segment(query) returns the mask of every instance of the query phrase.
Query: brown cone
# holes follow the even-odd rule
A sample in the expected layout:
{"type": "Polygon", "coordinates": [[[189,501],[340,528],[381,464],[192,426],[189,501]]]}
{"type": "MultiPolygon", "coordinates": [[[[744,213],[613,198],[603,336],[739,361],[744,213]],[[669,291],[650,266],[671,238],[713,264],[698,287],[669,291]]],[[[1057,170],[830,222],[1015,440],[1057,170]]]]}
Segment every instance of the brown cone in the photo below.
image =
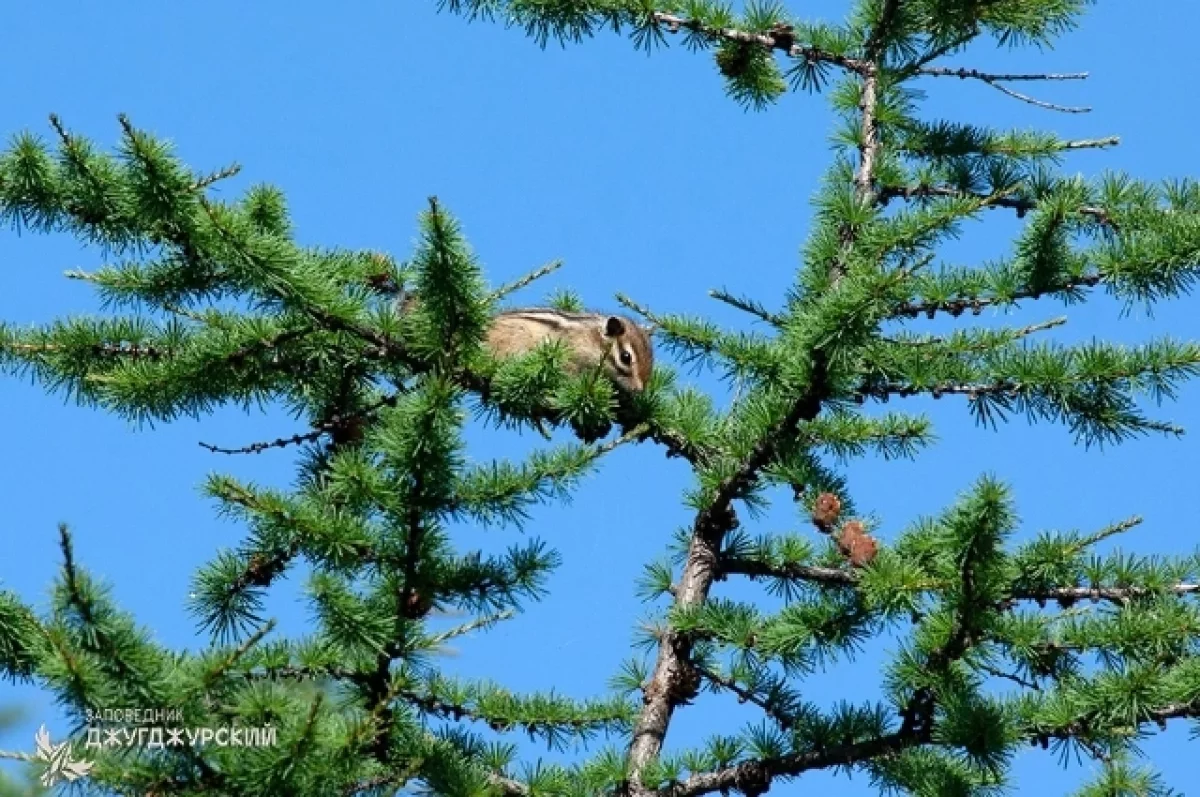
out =
{"type": "Polygon", "coordinates": [[[862,567],[872,562],[878,552],[878,544],[876,540],[865,532],[865,528],[860,521],[855,520],[845,523],[837,540],[838,548],[847,558],[854,567],[862,567]]]}
{"type": "Polygon", "coordinates": [[[841,510],[841,502],[834,494],[826,492],[819,495],[814,504],[812,512],[812,521],[823,533],[830,533],[839,518],[841,510]]]}

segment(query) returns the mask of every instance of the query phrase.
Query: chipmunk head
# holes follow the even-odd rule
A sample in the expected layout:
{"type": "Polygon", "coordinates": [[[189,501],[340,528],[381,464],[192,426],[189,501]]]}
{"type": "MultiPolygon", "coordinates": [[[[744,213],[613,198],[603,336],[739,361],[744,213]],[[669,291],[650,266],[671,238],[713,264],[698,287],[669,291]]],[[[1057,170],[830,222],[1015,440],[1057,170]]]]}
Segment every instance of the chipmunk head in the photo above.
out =
{"type": "Polygon", "coordinates": [[[609,371],[619,385],[633,392],[641,392],[649,380],[653,366],[653,351],[648,332],[629,319],[618,316],[608,316],[604,323],[604,336],[610,344],[606,364],[609,371]]]}

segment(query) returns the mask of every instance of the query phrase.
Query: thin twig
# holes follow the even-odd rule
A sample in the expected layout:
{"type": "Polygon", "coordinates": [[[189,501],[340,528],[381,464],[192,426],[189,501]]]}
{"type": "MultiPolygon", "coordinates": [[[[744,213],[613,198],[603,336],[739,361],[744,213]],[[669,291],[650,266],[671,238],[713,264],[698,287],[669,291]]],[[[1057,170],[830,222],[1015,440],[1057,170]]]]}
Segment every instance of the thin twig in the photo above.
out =
{"type": "Polygon", "coordinates": [[[802,580],[832,586],[850,586],[858,583],[858,573],[845,569],[788,563],[780,565],[772,565],[768,563],[739,557],[726,557],[721,560],[719,571],[722,576],[734,574],[744,575],[752,579],[763,578],[774,578],[790,580],[802,580]]]}
{"type": "Polygon", "coordinates": [[[1136,515],[1110,525],[1082,538],[1073,546],[1073,551],[1079,552],[1101,541],[1128,531],[1143,523],[1143,518],[1136,515]]]}
{"type": "MultiPolygon", "coordinates": [[[[87,345],[91,353],[102,356],[121,357],[128,357],[134,359],[160,359],[171,354],[172,350],[151,346],[128,343],[101,343],[87,345]]],[[[4,345],[0,347],[13,352],[33,355],[40,354],[71,353],[74,347],[52,344],[40,344],[14,343],[4,345]]]]}
{"type": "Polygon", "coordinates": [[[329,431],[325,429],[318,429],[305,433],[296,434],[286,438],[280,438],[265,442],[256,442],[240,448],[224,448],[201,441],[197,444],[211,452],[229,455],[246,454],[256,454],[272,448],[283,448],[288,446],[311,442],[315,441],[329,431]]]}
{"type": "Polygon", "coordinates": [[[563,260],[554,260],[519,279],[502,286],[491,294],[489,300],[494,301],[523,288],[535,281],[561,268],[563,264],[563,260]]]}
{"type": "Polygon", "coordinates": [[[1089,149],[1101,149],[1119,145],[1121,138],[1115,135],[1096,139],[1085,139],[1068,141],[1060,143],[1060,148],[1066,150],[1089,149]]]}
{"type": "Polygon", "coordinates": [[[171,313],[206,325],[214,323],[214,319],[201,313],[196,312],[169,302],[163,302],[161,307],[171,313]]]}
{"type": "MultiPolygon", "coordinates": [[[[1009,345],[1027,336],[1063,325],[1068,321],[1067,317],[1063,316],[1043,322],[1032,324],[1022,328],[1001,330],[999,331],[1007,334],[1008,338],[993,345],[988,341],[975,341],[961,351],[979,352],[988,351],[998,346],[1009,345]]],[[[950,339],[942,336],[929,335],[911,339],[883,338],[888,343],[901,346],[926,346],[938,344],[951,345],[950,339]]]]}
{"type": "Polygon", "coordinates": [[[1073,291],[1080,288],[1092,288],[1104,280],[1103,274],[1092,274],[1078,277],[1059,284],[1041,288],[1018,291],[1006,297],[961,297],[939,301],[917,302],[904,303],[898,306],[893,315],[899,317],[915,317],[922,314],[931,319],[938,312],[945,312],[956,317],[970,309],[976,316],[986,307],[1004,303],[1014,304],[1023,299],[1036,299],[1049,294],[1073,291]]]}
{"type": "Polygon", "coordinates": [[[734,679],[699,665],[694,665],[701,676],[713,683],[732,692],[743,702],[748,702],[759,707],[784,730],[791,729],[796,720],[772,705],[768,701],[761,698],[752,691],[738,684],[734,679]]]}
{"type": "Polygon", "coordinates": [[[782,317],[767,310],[754,300],[745,299],[731,295],[723,289],[713,289],[708,292],[710,297],[753,315],[771,325],[778,327],[783,325],[782,317]]]}
{"type": "Polygon", "coordinates": [[[232,177],[238,175],[241,171],[242,167],[238,164],[234,163],[207,175],[202,176],[195,181],[192,186],[192,191],[198,191],[209,187],[215,183],[232,177]]]}
{"type": "Polygon", "coordinates": [[[329,420],[322,422],[312,431],[263,442],[256,442],[240,448],[225,448],[199,441],[200,446],[211,452],[230,455],[258,453],[273,448],[280,448],[315,441],[324,435],[334,432],[349,423],[363,419],[385,407],[395,406],[403,390],[384,397],[356,411],[332,416],[329,420]]]}
{"type": "MultiPolygon", "coordinates": [[[[898,198],[908,200],[930,198],[946,198],[988,200],[987,206],[993,208],[1002,208],[1015,210],[1020,216],[1037,209],[1038,203],[1032,199],[1011,194],[997,195],[961,190],[950,186],[919,184],[907,186],[887,186],[880,189],[879,194],[881,200],[885,202],[898,198]]],[[[1093,218],[1098,222],[1112,226],[1111,215],[1103,208],[1092,206],[1081,206],[1074,209],[1076,213],[1093,218]]],[[[1079,142],[1066,142],[1066,144],[1074,144],[1079,142]]]]}
{"type": "Polygon", "coordinates": [[[1088,78],[1088,73],[1006,74],[987,73],[976,69],[923,66],[912,71],[916,74],[937,77],[954,77],[978,80],[1007,95],[1036,106],[1052,110],[1069,113],[1085,113],[1093,110],[1088,107],[1064,106],[1040,100],[1004,86],[1003,82],[1045,80],[1082,80],[1088,78]]]}
{"type": "Polygon", "coordinates": [[[1088,113],[1092,111],[1092,107],[1084,106],[1067,106],[1040,100],[1009,88],[1000,83],[988,82],[991,87],[1011,97],[1040,108],[1060,112],[1075,114],[1088,113]]]}
{"type": "Polygon", "coordinates": [[[1013,673],[1006,672],[982,663],[975,664],[975,668],[995,677],[1010,681],[1030,690],[1041,691],[1041,686],[1036,683],[1023,678],[1013,673]]]}
{"type": "Polygon", "coordinates": [[[617,293],[615,296],[617,302],[657,325],[661,327],[661,319],[657,316],[645,306],[636,302],[623,293],[617,293]]]}
{"type": "Polygon", "coordinates": [[[436,646],[455,638],[465,635],[481,628],[485,628],[511,618],[516,615],[510,608],[494,614],[477,618],[442,632],[430,638],[429,642],[431,646],[436,646]]]}
{"type": "Polygon", "coordinates": [[[222,662],[215,668],[207,673],[205,677],[206,681],[210,683],[228,671],[268,634],[276,627],[276,619],[270,619],[260,628],[252,634],[222,662]]]}
{"type": "Polygon", "coordinates": [[[919,74],[938,77],[956,77],[964,79],[975,79],[987,82],[1040,81],[1083,80],[1089,78],[1089,73],[1085,72],[1067,73],[1013,74],[987,73],[976,69],[941,67],[923,67],[916,71],[919,74]]]}
{"type": "Polygon", "coordinates": [[[901,76],[908,76],[917,73],[919,69],[934,61],[967,44],[980,34],[977,26],[966,33],[931,50],[917,60],[900,70],[901,76]]]}

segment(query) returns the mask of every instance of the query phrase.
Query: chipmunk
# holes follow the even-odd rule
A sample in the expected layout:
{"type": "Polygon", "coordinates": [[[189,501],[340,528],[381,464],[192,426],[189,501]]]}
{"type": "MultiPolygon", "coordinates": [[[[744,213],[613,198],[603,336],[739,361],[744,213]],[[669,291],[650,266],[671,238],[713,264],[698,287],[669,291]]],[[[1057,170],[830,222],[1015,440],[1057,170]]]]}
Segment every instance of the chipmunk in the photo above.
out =
{"type": "MultiPolygon", "coordinates": [[[[568,372],[574,374],[602,365],[605,373],[619,386],[631,392],[640,392],[645,388],[653,369],[653,350],[648,331],[629,318],[599,313],[581,313],[561,311],[549,308],[529,308],[502,311],[494,316],[486,334],[485,346],[493,356],[500,358],[516,356],[529,352],[539,344],[550,339],[563,340],[569,352],[568,372]]],[[[397,308],[401,314],[409,311],[418,299],[414,296],[404,296],[397,301],[397,308]]]]}
{"type": "Polygon", "coordinates": [[[487,333],[486,344],[493,356],[502,357],[518,355],[527,352],[547,339],[562,339],[570,352],[568,370],[575,373],[603,364],[604,371],[620,386],[632,392],[641,392],[649,380],[653,365],[653,351],[649,336],[645,330],[626,317],[596,313],[574,313],[544,308],[506,310],[494,316],[487,333]]]}

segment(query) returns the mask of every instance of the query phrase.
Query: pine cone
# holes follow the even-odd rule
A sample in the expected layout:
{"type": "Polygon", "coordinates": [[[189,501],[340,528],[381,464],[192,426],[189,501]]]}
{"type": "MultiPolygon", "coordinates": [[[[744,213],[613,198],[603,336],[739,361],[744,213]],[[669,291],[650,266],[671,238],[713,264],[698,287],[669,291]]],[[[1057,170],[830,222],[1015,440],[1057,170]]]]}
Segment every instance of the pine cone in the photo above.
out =
{"type": "Polygon", "coordinates": [[[838,548],[847,558],[853,567],[862,567],[873,561],[878,551],[878,544],[876,540],[865,532],[865,528],[860,521],[855,520],[845,523],[837,540],[838,548]]]}
{"type": "Polygon", "coordinates": [[[824,533],[830,533],[839,518],[842,506],[840,501],[836,495],[827,492],[821,494],[816,500],[813,507],[811,517],[814,524],[824,533]]]}

